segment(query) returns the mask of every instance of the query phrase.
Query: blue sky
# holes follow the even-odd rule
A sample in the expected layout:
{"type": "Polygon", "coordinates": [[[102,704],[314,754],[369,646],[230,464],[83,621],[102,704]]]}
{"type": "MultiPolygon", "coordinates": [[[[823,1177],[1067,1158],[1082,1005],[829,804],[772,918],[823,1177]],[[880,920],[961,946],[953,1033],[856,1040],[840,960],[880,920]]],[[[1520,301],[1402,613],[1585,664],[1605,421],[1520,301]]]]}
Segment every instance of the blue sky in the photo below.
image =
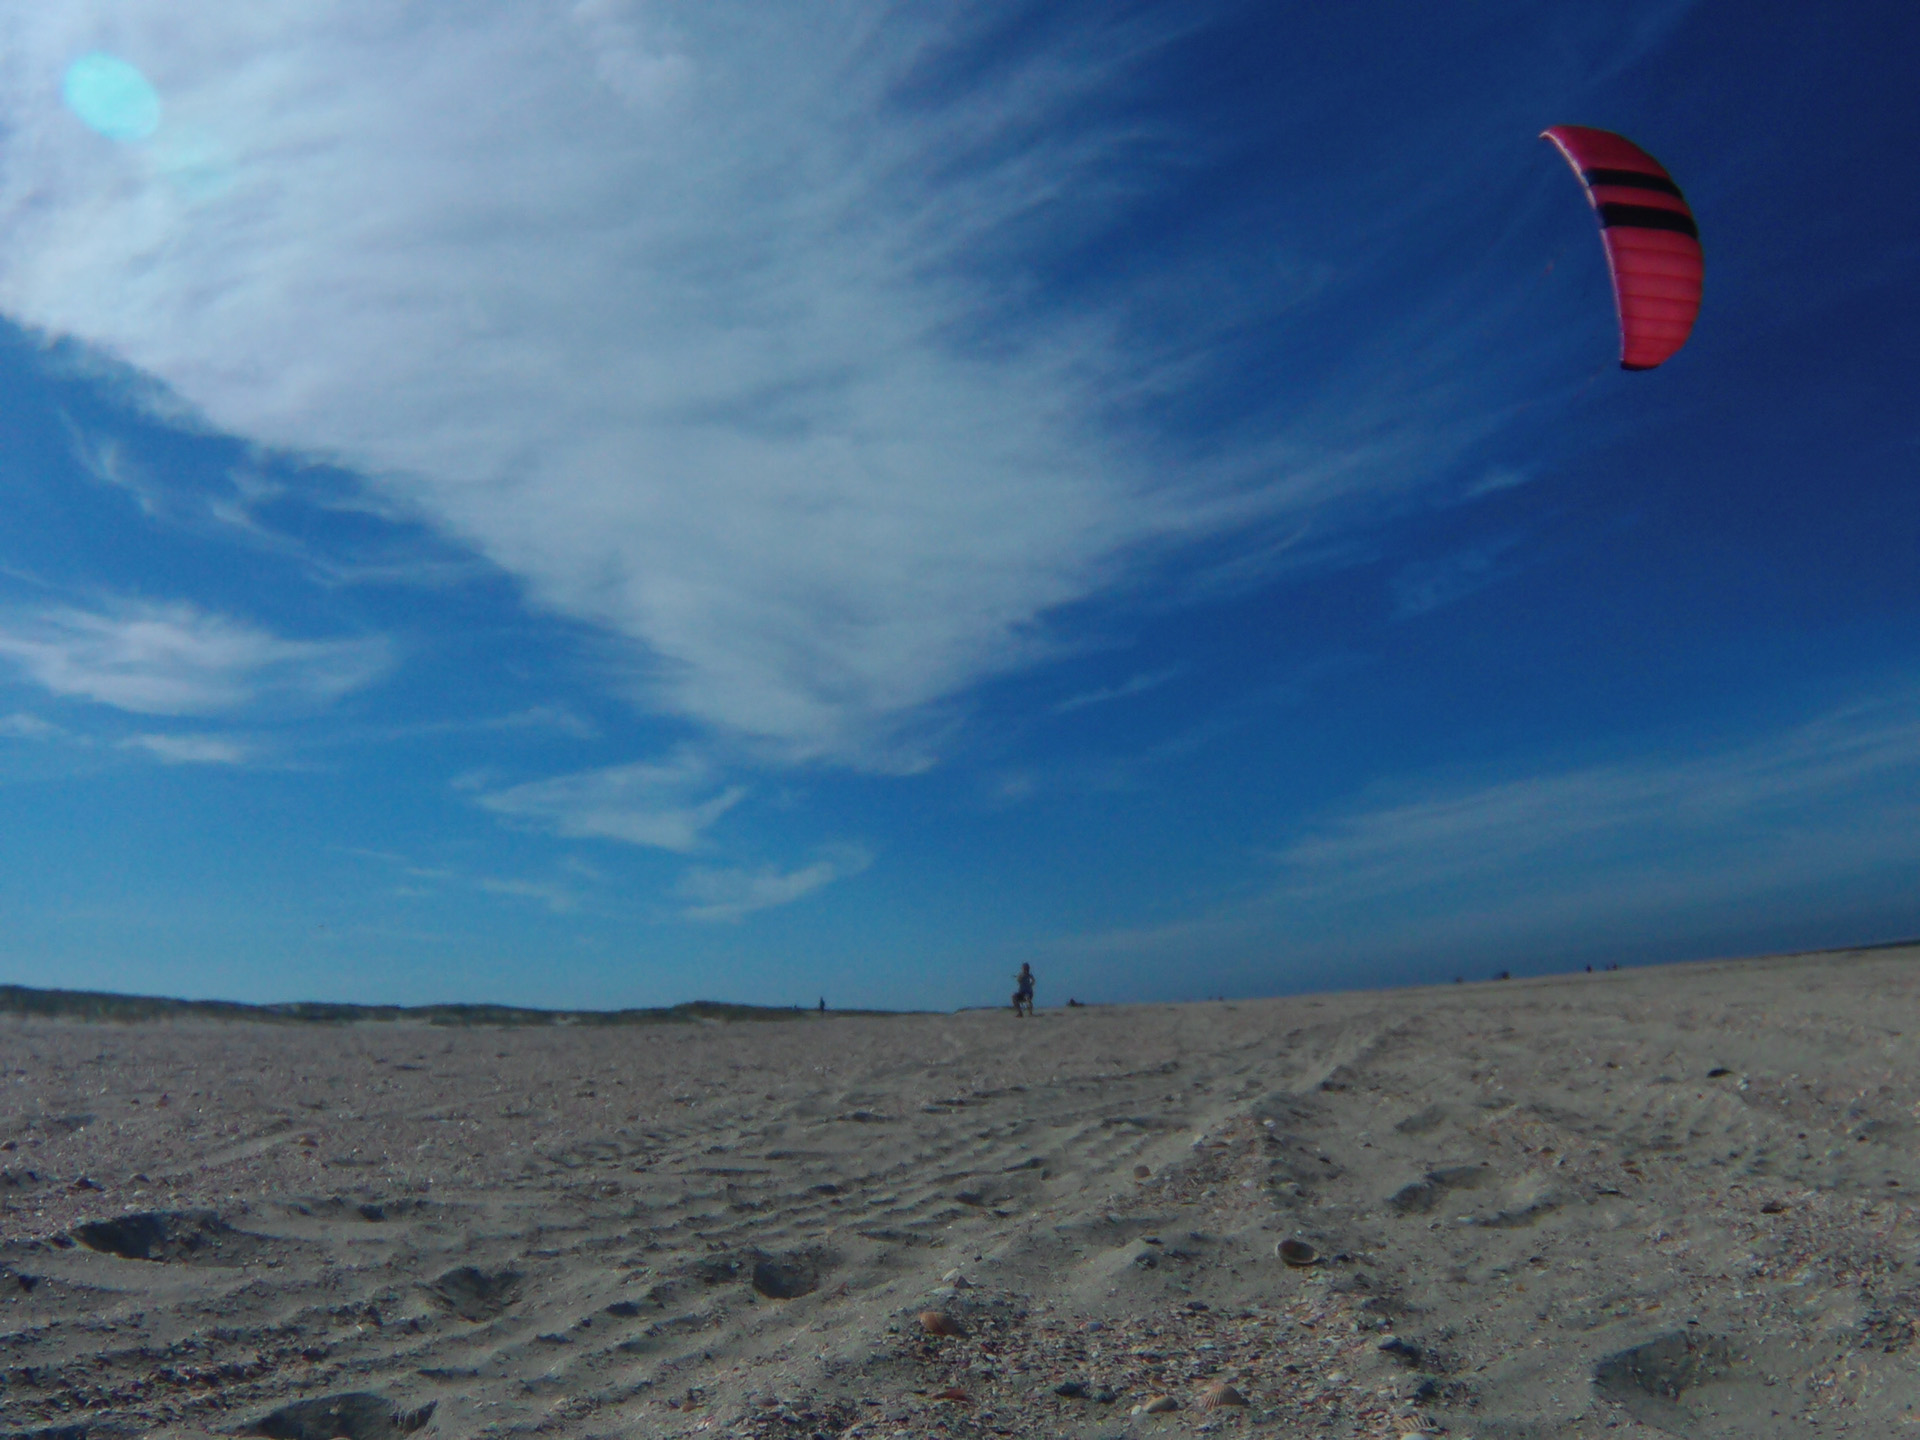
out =
{"type": "Polygon", "coordinates": [[[199,996],[609,1006],[714,999],[939,1007],[1000,1001],[1022,959],[1040,971],[1043,1002],[1274,993],[1862,942],[1920,933],[1920,345],[1912,6],[1064,4],[358,3],[318,7],[75,2],[0,11],[0,981],[199,996]],[[1577,185],[1538,131],[1557,122],[1620,129],[1662,159],[1688,192],[1707,252],[1707,301],[1691,344],[1657,372],[1620,373],[1600,244],[1577,185]]]}

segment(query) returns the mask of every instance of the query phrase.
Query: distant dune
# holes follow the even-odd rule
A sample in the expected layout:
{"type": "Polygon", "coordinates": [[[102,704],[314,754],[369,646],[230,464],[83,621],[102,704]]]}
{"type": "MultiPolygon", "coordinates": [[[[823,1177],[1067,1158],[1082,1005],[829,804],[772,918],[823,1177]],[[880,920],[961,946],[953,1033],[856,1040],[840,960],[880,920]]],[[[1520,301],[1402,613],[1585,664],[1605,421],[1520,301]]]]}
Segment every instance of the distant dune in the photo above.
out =
{"type": "MultiPolygon", "coordinates": [[[[0,985],[0,1015],[33,1016],[119,1022],[191,1019],[293,1023],[411,1022],[438,1025],[624,1025],[712,1021],[788,1020],[815,1012],[801,1006],[769,1007],[700,1000],[667,1007],[610,1010],[555,1010],[486,1004],[435,1004],[415,1007],[304,1002],[261,1005],[0,985]]],[[[894,1012],[851,1010],[836,1013],[874,1015],[894,1012]]]]}
{"type": "Polygon", "coordinates": [[[651,1023],[793,1017],[794,1011],[692,1006],[598,1017],[466,1007],[232,1007],[8,990],[0,1049],[0,1434],[335,1437],[606,1436],[1446,1436],[1450,1440],[1908,1434],[1919,1421],[1920,950],[1909,947],[1409,990],[1223,1003],[878,1017],[835,1014],[786,1025],[651,1023]]]}

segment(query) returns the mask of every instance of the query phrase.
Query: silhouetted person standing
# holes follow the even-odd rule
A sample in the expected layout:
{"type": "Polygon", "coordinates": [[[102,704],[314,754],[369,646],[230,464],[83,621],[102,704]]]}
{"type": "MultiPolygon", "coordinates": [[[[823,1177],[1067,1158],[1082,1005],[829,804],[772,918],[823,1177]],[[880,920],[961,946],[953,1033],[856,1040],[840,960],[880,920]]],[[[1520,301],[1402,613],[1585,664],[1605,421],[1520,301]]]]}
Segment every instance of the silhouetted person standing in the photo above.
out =
{"type": "Polygon", "coordinates": [[[1030,1016],[1033,1012],[1035,985],[1035,978],[1028,963],[1023,963],[1017,978],[1017,987],[1013,997],[1013,1004],[1017,1015],[1030,1016]]]}

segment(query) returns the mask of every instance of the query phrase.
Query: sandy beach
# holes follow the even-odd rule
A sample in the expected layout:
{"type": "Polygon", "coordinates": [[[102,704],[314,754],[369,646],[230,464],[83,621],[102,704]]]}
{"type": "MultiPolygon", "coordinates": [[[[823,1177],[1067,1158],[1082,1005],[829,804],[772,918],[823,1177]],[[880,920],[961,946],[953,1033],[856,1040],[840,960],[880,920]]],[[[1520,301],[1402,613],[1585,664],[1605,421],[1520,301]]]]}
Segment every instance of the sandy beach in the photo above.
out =
{"type": "Polygon", "coordinates": [[[1920,1163],[1920,950],[1880,950],[1406,990],[1230,1003],[902,1016],[609,1028],[0,1020],[0,1436],[337,1436],[1139,1436],[1199,1433],[1530,1440],[1558,1437],[1920,1435],[1920,1163]]]}

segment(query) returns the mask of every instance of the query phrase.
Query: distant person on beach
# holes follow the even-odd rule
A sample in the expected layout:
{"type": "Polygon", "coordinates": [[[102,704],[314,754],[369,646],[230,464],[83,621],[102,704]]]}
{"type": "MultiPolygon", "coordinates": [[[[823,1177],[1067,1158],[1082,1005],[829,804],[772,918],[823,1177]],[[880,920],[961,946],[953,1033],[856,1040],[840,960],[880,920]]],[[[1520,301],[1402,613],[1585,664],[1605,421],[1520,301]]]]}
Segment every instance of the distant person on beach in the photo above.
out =
{"type": "Polygon", "coordinates": [[[825,1014],[827,1007],[823,996],[819,1001],[818,1008],[819,1012],[825,1014]]]}
{"type": "Polygon", "coordinates": [[[1016,979],[1017,987],[1013,997],[1013,1005],[1017,1015],[1030,1016],[1033,1012],[1035,978],[1028,963],[1024,963],[1016,979]]]}

